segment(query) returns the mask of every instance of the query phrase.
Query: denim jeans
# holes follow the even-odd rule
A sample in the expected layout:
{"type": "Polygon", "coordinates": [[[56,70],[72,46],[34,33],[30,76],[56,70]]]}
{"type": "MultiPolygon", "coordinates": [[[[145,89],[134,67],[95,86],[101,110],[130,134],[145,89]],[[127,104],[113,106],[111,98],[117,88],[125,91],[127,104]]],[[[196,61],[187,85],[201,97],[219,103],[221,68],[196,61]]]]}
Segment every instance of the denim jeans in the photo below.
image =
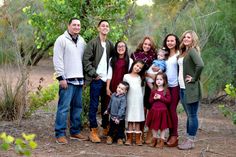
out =
{"type": "Polygon", "coordinates": [[[78,134],[80,133],[81,125],[81,120],[80,118],[82,110],[82,85],[76,85],[68,84],[68,88],[66,89],[64,89],[60,87],[59,92],[59,98],[57,111],[56,115],[55,126],[55,136],[58,138],[66,135],[66,132],[67,124],[69,110],[70,112],[70,134],[73,135],[78,134]]]}
{"type": "Polygon", "coordinates": [[[96,116],[98,109],[99,101],[99,97],[101,97],[101,111],[102,123],[102,127],[105,128],[108,126],[109,122],[109,117],[108,115],[104,115],[104,111],[105,112],[107,108],[106,97],[106,82],[105,82],[101,80],[93,80],[90,85],[90,103],[89,116],[90,128],[97,128],[98,126],[96,116]]]}
{"type": "Polygon", "coordinates": [[[180,99],[187,116],[187,134],[190,138],[194,138],[196,135],[198,128],[198,113],[199,101],[192,103],[186,103],[185,97],[186,99],[185,90],[186,89],[180,89],[180,99]]]}

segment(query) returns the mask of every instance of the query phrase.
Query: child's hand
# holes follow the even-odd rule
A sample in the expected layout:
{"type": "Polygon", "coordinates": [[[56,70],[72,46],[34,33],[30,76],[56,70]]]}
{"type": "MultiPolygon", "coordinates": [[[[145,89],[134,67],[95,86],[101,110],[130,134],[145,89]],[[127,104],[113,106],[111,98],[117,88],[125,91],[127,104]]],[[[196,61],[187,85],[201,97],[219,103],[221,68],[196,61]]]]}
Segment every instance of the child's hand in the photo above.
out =
{"type": "Polygon", "coordinates": [[[154,97],[155,100],[160,99],[161,95],[159,94],[155,94],[154,97]]]}
{"type": "Polygon", "coordinates": [[[120,121],[117,117],[115,120],[116,125],[117,123],[118,125],[120,121]]]}
{"type": "Polygon", "coordinates": [[[107,110],[104,112],[104,115],[109,114],[107,110]]]}

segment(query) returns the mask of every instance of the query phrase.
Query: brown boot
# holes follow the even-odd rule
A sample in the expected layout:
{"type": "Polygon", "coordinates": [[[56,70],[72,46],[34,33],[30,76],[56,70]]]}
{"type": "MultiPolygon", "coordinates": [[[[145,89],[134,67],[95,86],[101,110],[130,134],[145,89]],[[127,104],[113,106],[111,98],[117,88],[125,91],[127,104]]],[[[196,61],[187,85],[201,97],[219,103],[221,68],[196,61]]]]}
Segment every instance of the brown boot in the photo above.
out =
{"type": "Polygon", "coordinates": [[[150,130],[148,130],[145,142],[146,144],[150,144],[152,140],[152,131],[150,130]]]}
{"type": "Polygon", "coordinates": [[[130,146],[132,143],[133,133],[129,132],[126,132],[127,139],[126,140],[125,145],[126,145],[130,146]]]}
{"type": "Polygon", "coordinates": [[[101,141],[101,140],[98,135],[98,128],[91,128],[90,134],[89,137],[90,141],[94,143],[100,143],[101,141]]]}
{"type": "Polygon", "coordinates": [[[141,146],[142,146],[141,136],[142,132],[137,132],[135,133],[136,145],[141,146]]]}
{"type": "Polygon", "coordinates": [[[178,146],[178,137],[176,136],[171,136],[168,141],[167,144],[168,147],[174,147],[178,146]]]}
{"type": "Polygon", "coordinates": [[[109,130],[108,126],[107,128],[104,128],[103,131],[103,136],[108,136],[109,130]]]}
{"type": "Polygon", "coordinates": [[[157,143],[157,138],[153,137],[151,142],[150,145],[151,147],[155,147],[157,143]]]}
{"type": "Polygon", "coordinates": [[[155,147],[160,148],[162,149],[164,146],[164,139],[160,138],[159,141],[155,147]]]}

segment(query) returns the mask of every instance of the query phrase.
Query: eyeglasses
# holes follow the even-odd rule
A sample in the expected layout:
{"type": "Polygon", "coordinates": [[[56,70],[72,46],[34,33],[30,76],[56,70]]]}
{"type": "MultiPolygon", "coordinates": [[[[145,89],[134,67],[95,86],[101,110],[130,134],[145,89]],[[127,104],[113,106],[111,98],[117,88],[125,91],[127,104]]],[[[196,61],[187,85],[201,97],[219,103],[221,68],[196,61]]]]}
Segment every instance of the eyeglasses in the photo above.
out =
{"type": "Polygon", "coordinates": [[[127,46],[123,45],[119,45],[119,46],[116,47],[118,48],[125,48],[127,46]]]}

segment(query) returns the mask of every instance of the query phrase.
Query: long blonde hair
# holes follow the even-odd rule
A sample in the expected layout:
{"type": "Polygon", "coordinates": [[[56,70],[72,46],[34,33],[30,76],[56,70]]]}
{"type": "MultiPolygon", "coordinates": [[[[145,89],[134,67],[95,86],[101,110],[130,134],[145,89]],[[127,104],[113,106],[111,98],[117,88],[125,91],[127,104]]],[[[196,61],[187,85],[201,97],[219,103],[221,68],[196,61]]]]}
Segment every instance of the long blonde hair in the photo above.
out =
{"type": "Polygon", "coordinates": [[[192,38],[192,42],[190,46],[188,47],[191,48],[195,48],[200,55],[199,39],[196,33],[192,30],[188,30],[186,31],[182,34],[182,35],[180,39],[180,55],[181,55],[185,56],[186,54],[187,53],[183,54],[183,53],[189,50],[187,48],[183,43],[183,40],[186,34],[188,33],[190,34],[192,38]]]}

